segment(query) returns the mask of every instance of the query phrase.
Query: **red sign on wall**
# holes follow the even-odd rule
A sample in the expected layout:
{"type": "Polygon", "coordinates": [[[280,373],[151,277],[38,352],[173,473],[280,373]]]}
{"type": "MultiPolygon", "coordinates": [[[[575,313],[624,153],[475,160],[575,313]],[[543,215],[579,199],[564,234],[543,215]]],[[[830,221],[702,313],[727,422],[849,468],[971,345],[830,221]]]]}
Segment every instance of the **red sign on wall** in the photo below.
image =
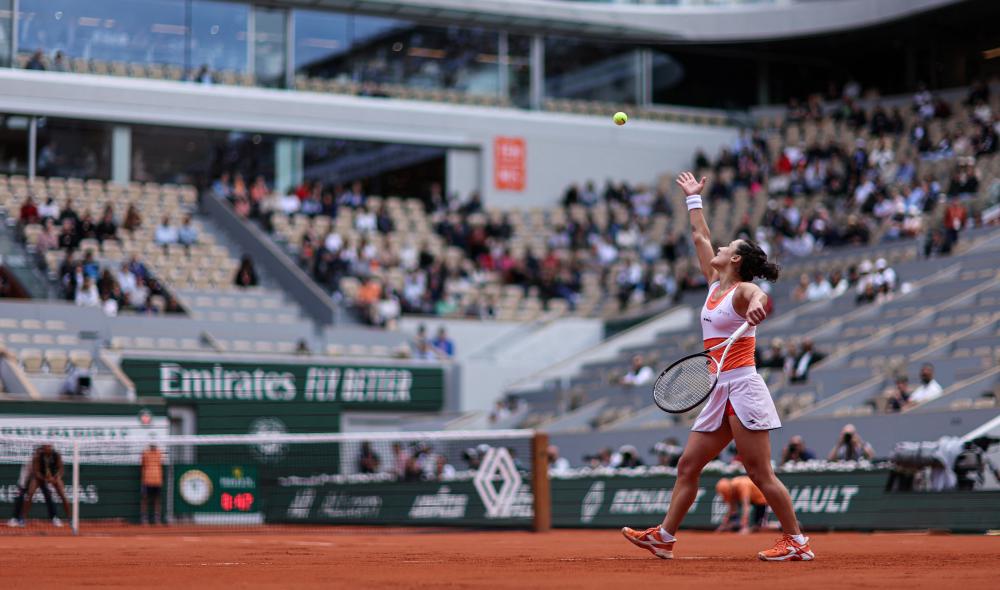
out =
{"type": "Polygon", "coordinates": [[[494,143],[494,177],[495,189],[500,190],[521,192],[525,189],[526,166],[526,151],[524,138],[496,136],[494,143]]]}

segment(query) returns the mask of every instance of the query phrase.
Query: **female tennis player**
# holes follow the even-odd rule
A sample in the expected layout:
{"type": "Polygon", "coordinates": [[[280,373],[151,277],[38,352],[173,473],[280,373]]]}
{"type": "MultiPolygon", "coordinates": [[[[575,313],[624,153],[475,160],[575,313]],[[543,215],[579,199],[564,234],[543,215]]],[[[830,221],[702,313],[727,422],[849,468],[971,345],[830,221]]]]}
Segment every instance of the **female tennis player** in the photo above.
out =
{"type": "MultiPolygon", "coordinates": [[[[677,476],[667,514],[660,526],[638,531],[625,526],[622,532],[629,541],[663,559],[672,559],[677,530],[697,495],[699,478],[702,468],[735,439],[748,475],[761,491],[781,524],[783,535],[772,548],[758,553],[759,559],[767,561],[804,561],[814,559],[814,554],[799,527],[788,491],[772,471],[769,431],[782,425],[764,380],[756,373],[754,358],[756,326],[765,318],[766,294],[751,281],[758,276],[774,282],[779,276],[779,266],[768,261],[761,247],[748,240],[738,239],[714,252],[700,197],[706,179],[699,181],[688,171],[676,178],[685,193],[699,265],[709,283],[709,293],[700,315],[705,347],[710,347],[727,339],[746,321],[752,326],[732,347],[725,359],[716,385],[695,423],[677,467],[677,476]]],[[[711,353],[717,361],[722,350],[711,353]]]]}

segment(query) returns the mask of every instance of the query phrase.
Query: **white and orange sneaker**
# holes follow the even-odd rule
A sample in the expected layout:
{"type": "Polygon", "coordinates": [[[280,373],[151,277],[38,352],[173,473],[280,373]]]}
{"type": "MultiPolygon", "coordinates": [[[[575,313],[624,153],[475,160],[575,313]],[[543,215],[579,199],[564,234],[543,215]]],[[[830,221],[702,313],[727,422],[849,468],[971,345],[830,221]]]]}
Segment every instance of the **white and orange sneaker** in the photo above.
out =
{"type": "Polygon", "coordinates": [[[801,544],[797,543],[791,536],[786,534],[781,537],[770,550],[758,552],[758,559],[765,561],[808,561],[813,560],[815,556],[808,543],[809,539],[805,537],[805,542],[801,544]]]}
{"type": "Polygon", "coordinates": [[[673,554],[672,550],[676,540],[664,541],[662,537],[658,525],[645,530],[637,530],[627,527],[622,527],[622,533],[626,539],[635,545],[646,549],[656,556],[662,559],[673,559],[673,554]]]}

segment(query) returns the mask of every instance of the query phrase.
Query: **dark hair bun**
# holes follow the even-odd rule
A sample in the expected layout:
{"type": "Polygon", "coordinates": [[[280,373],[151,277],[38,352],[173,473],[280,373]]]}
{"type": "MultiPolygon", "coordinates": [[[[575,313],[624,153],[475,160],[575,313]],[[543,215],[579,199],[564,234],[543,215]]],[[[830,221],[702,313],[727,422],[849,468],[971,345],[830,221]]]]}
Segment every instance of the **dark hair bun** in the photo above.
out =
{"type": "Polygon", "coordinates": [[[737,249],[737,253],[741,256],[742,260],[740,265],[739,272],[741,279],[745,281],[751,281],[759,276],[770,282],[775,282],[779,277],[781,268],[778,264],[768,261],[765,253],[761,247],[751,240],[743,239],[737,249]]]}

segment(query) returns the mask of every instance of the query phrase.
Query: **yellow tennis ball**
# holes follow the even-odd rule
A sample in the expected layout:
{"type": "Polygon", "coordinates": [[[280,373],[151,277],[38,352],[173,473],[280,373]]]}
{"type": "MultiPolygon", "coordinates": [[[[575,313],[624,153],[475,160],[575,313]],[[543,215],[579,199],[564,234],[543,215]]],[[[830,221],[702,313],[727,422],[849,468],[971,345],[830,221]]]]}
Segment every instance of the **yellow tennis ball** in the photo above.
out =
{"type": "Polygon", "coordinates": [[[627,122],[628,118],[627,114],[623,112],[616,112],[613,117],[615,124],[620,126],[623,125],[627,122]]]}

